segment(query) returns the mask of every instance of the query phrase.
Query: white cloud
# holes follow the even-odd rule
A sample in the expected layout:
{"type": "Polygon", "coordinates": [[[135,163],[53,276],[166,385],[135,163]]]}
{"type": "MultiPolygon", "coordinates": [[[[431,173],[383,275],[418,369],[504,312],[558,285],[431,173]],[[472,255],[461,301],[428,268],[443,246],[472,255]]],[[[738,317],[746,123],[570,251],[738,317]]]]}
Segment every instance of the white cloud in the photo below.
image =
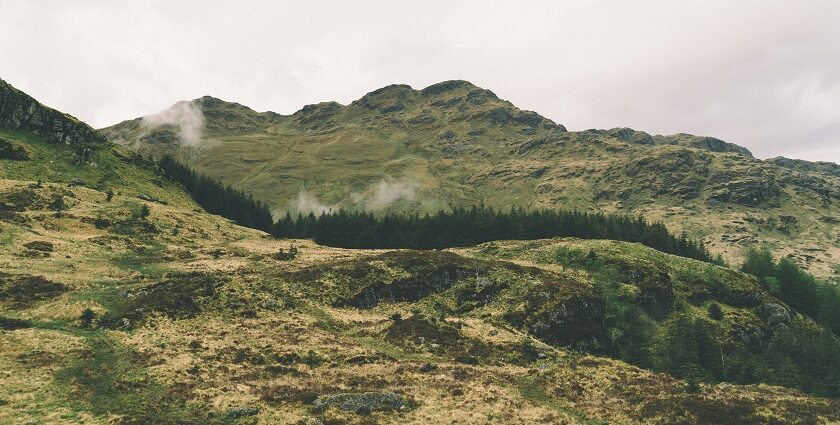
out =
{"type": "Polygon", "coordinates": [[[367,203],[368,209],[376,211],[386,208],[401,200],[413,200],[415,197],[416,190],[419,185],[416,182],[383,180],[377,184],[372,196],[367,203]]]}
{"type": "MultiPolygon", "coordinates": [[[[298,212],[304,214],[313,213],[317,216],[325,212],[338,211],[338,205],[328,205],[323,203],[315,196],[307,192],[299,192],[297,201],[293,204],[298,212]]],[[[276,211],[274,215],[278,215],[276,211]]]]}
{"type": "Polygon", "coordinates": [[[195,98],[208,94],[263,110],[290,113],[309,103],[330,100],[346,103],[388,83],[406,83],[419,88],[446,79],[463,78],[490,89],[519,106],[536,111],[572,129],[627,126],[654,133],[688,132],[714,136],[746,146],[762,158],[781,154],[808,159],[840,161],[835,149],[840,137],[824,132],[840,125],[840,29],[840,1],[814,0],[805,3],[782,0],[666,0],[532,1],[521,3],[494,1],[434,1],[412,3],[381,1],[239,2],[177,1],[116,2],[105,0],[47,0],[35,2],[0,0],[5,22],[0,28],[0,77],[47,103],[100,127],[153,112],[176,101],[195,98]]]}
{"type": "Polygon", "coordinates": [[[176,125],[180,130],[180,134],[182,143],[189,146],[197,146],[201,141],[201,134],[205,120],[199,105],[191,101],[181,101],[166,109],[155,114],[142,117],[141,126],[149,130],[154,129],[164,125],[176,125]]]}
{"type": "MultiPolygon", "coordinates": [[[[347,198],[336,204],[327,204],[323,202],[316,196],[306,191],[299,192],[296,200],[290,203],[296,211],[305,214],[312,213],[319,215],[324,212],[338,211],[342,205],[351,205],[356,209],[368,211],[380,211],[389,207],[400,201],[411,201],[415,200],[419,183],[408,180],[399,180],[388,177],[371,186],[364,191],[351,193],[347,198]]],[[[285,213],[279,210],[272,213],[276,216],[285,213]]]]}

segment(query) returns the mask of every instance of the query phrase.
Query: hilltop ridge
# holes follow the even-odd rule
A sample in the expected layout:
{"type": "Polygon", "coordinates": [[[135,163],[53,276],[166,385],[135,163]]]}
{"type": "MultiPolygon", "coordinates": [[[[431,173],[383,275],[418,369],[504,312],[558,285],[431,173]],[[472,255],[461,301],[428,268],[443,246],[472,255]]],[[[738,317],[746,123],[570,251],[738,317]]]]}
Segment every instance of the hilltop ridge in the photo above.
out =
{"type": "Polygon", "coordinates": [[[840,215],[840,176],[835,165],[783,159],[760,160],[746,148],[712,137],[681,134],[662,136],[626,128],[572,131],[535,112],[522,110],[488,90],[458,79],[434,84],[419,90],[403,84],[386,85],[344,105],[332,101],[308,105],[290,115],[259,113],[237,104],[199,99],[194,101],[206,119],[200,144],[182,144],[177,126],[141,128],[135,119],[101,130],[109,139],[151,156],[171,154],[197,170],[251,194],[270,205],[277,214],[318,212],[333,208],[429,212],[483,204],[497,208],[568,209],[641,214],[653,220],[662,220],[674,233],[685,231],[694,238],[703,239],[712,252],[737,263],[747,246],[766,245],[782,256],[791,256],[815,274],[827,277],[840,276],[840,230],[832,218],[840,215]],[[389,199],[385,205],[372,199],[389,199]]]}

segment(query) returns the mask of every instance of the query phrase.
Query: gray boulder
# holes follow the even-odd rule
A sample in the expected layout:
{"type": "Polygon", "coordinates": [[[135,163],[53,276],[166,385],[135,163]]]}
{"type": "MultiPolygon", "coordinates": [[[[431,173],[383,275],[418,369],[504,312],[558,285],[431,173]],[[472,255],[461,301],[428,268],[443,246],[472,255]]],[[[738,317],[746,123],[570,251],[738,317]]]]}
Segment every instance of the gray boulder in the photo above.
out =
{"type": "Polygon", "coordinates": [[[244,417],[257,415],[259,413],[260,409],[256,407],[232,407],[227,410],[227,416],[231,418],[240,418],[244,417]]]}
{"type": "Polygon", "coordinates": [[[378,411],[400,411],[409,409],[415,406],[414,402],[410,399],[403,395],[389,392],[385,393],[368,392],[366,393],[345,393],[330,395],[324,395],[317,398],[312,407],[317,411],[322,411],[332,407],[345,411],[353,412],[359,414],[365,414],[378,411]]]}
{"type": "Polygon", "coordinates": [[[791,316],[789,310],[785,307],[779,304],[773,303],[765,303],[758,307],[758,315],[772,328],[776,328],[789,325],[791,321],[791,316]]]}

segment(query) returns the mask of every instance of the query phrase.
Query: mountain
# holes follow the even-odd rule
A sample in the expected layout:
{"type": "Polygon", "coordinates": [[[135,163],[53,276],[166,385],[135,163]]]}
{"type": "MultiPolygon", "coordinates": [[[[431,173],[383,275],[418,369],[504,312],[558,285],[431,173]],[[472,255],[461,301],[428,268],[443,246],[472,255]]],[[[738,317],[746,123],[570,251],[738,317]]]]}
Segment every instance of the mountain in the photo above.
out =
{"type": "MultiPolygon", "coordinates": [[[[531,241],[494,241],[474,247],[432,251],[339,249],[320,246],[308,240],[280,240],[208,213],[151,161],[102,139],[85,124],[50,109],[9,87],[3,90],[31,103],[25,109],[51,116],[50,125],[10,125],[6,108],[0,118],[0,191],[0,367],[0,418],[9,423],[172,424],[282,423],[286,424],[451,423],[454,416],[466,423],[592,423],[697,424],[829,423],[840,420],[839,338],[769,293],[754,277],[735,270],[663,253],[634,243],[566,238],[531,241]]],[[[201,117],[186,103],[161,120],[190,128],[205,118],[205,133],[235,131],[238,127],[265,126],[267,132],[291,119],[203,97],[201,117]],[[229,114],[231,123],[212,122],[229,114]]],[[[562,127],[545,121],[540,132],[564,135],[562,127]]],[[[675,143],[697,143],[697,139],[681,137],[675,143]]]]}
{"type": "Polygon", "coordinates": [[[320,211],[339,208],[428,212],[480,204],[497,207],[558,208],[638,214],[665,222],[672,230],[703,239],[711,250],[738,264],[746,246],[765,244],[780,256],[791,256],[818,276],[829,277],[840,274],[840,180],[837,165],[779,158],[758,160],[745,148],[714,138],[683,134],[660,136],[625,128],[572,132],[537,113],[521,110],[491,92],[464,81],[448,81],[417,90],[405,85],[391,85],[372,92],[346,106],[331,101],[307,106],[289,116],[257,111],[207,96],[187,103],[192,114],[202,118],[203,126],[190,143],[183,142],[180,117],[159,125],[159,117],[175,115],[171,109],[155,116],[124,122],[102,130],[108,139],[150,156],[172,154],[203,173],[250,193],[271,205],[279,216],[287,211],[320,211]]]}

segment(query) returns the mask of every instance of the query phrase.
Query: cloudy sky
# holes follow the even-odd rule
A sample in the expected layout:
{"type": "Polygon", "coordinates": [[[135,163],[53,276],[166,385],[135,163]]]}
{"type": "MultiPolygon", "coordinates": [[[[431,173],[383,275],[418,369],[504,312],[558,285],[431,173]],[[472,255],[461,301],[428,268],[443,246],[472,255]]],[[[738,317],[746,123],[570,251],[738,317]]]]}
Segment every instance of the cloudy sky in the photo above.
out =
{"type": "Polygon", "coordinates": [[[758,157],[784,156],[840,162],[840,1],[833,0],[563,1],[314,1],[58,1],[0,0],[0,77],[51,106],[70,113],[98,127],[162,110],[175,102],[208,94],[255,108],[290,114],[306,104],[329,100],[347,103],[374,89],[390,83],[407,83],[418,89],[446,79],[465,79],[491,90],[520,107],[536,111],[574,130],[625,126],[661,134],[684,132],[714,136],[749,147],[758,157]]]}

